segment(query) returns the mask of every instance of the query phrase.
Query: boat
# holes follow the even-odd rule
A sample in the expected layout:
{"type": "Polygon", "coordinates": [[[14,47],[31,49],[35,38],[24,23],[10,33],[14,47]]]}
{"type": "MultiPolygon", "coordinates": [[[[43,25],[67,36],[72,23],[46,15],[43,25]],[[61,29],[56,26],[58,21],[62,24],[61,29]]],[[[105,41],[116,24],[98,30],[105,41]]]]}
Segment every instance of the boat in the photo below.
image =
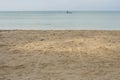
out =
{"type": "Polygon", "coordinates": [[[66,11],[67,14],[72,14],[72,12],[70,11],[66,11]]]}

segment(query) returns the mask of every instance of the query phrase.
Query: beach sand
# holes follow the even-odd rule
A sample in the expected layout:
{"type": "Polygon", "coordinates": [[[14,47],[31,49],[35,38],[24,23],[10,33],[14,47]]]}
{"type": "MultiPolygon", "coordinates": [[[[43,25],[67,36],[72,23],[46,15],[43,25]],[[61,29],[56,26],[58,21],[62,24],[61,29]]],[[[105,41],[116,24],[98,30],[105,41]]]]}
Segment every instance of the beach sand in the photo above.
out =
{"type": "Polygon", "coordinates": [[[87,30],[89,31],[81,30],[56,31],[48,30],[50,31],[44,30],[46,31],[39,30],[33,31],[35,30],[24,31],[26,30],[11,30],[13,31],[5,30],[1,30],[0,33],[0,80],[120,80],[120,31],[103,31],[87,30]]]}

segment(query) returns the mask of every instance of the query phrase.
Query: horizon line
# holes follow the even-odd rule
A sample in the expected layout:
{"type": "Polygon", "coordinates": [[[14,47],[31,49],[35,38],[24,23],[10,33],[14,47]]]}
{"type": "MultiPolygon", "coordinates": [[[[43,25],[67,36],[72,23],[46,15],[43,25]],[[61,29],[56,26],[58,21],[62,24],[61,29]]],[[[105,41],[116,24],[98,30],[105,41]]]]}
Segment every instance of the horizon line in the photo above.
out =
{"type": "Polygon", "coordinates": [[[120,10],[71,10],[67,9],[69,10],[65,9],[67,10],[0,10],[0,12],[4,12],[11,11],[11,12],[16,11],[21,11],[19,12],[26,11],[120,11],[120,10]]]}

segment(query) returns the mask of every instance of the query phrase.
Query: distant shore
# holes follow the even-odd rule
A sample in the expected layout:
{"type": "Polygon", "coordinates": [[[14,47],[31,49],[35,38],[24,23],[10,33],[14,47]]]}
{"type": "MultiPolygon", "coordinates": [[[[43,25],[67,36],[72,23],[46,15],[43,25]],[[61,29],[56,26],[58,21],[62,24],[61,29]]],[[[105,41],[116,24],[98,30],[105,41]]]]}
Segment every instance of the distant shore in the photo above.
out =
{"type": "Polygon", "coordinates": [[[120,80],[120,75],[119,77],[120,71],[120,30],[0,30],[0,80],[120,80]]]}

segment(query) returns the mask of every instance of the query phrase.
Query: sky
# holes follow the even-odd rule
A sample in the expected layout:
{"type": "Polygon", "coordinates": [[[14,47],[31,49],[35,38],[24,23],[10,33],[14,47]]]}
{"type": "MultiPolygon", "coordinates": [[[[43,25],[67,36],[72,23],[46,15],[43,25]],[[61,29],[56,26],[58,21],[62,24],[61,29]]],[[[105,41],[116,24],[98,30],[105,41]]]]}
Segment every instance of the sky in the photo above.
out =
{"type": "Polygon", "coordinates": [[[40,11],[55,10],[120,10],[120,0],[0,0],[0,11],[40,11]]]}

